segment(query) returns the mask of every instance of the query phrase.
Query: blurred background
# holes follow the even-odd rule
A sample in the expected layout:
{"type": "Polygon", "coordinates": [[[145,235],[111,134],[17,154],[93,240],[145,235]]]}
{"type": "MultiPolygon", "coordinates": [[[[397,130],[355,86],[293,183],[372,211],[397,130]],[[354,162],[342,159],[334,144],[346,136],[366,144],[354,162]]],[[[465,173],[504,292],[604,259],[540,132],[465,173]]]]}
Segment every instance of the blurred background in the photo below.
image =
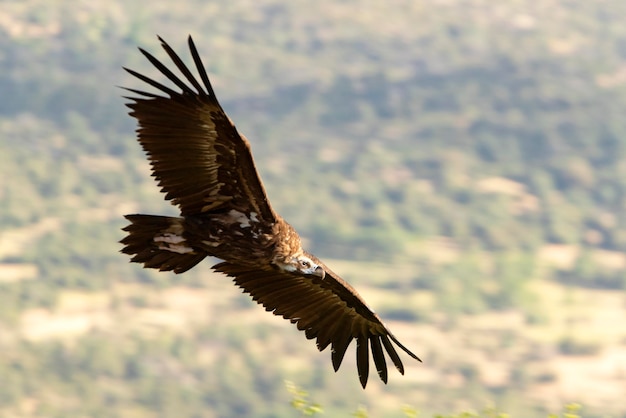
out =
{"type": "Polygon", "coordinates": [[[360,407],[376,417],[400,416],[405,404],[427,415],[493,407],[517,417],[535,417],[579,401],[586,417],[626,417],[626,158],[626,3],[620,0],[502,0],[279,1],[263,0],[161,2],[5,0],[0,3],[0,393],[0,415],[27,417],[293,417],[286,379],[307,391],[330,416],[347,416],[360,407]],[[155,35],[161,35],[188,61],[186,35],[193,35],[223,106],[249,140],[273,206],[304,236],[308,248],[354,285],[403,342],[425,361],[422,365],[406,360],[406,376],[391,372],[387,387],[372,376],[365,392],[359,387],[352,346],[339,373],[332,372],[329,351],[321,353],[286,321],[264,312],[222,276],[211,273],[209,261],[180,276],[143,270],[119,253],[125,213],[175,214],[159,193],[138,143],[119,86],[147,87],[121,70],[124,65],[154,77],[158,74],[136,49],[139,45],[166,60],[155,35]]]}

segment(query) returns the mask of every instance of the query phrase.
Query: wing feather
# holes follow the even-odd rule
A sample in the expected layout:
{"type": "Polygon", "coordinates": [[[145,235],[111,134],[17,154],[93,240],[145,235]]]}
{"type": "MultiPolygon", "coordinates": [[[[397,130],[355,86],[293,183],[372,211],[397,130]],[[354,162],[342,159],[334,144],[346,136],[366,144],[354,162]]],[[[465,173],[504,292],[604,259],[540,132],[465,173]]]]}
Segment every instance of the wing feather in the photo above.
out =
{"type": "MultiPolygon", "coordinates": [[[[158,89],[172,96],[176,96],[178,93],[162,84],[143,75],[129,68],[123,67],[126,71],[137,78],[158,89]]],[[[133,98],[130,99],[134,100],[133,98]]],[[[147,95],[150,93],[146,94],[147,95]]],[[[162,96],[157,96],[160,97],[162,96]]]]}
{"type": "Polygon", "coordinates": [[[277,216],[271,207],[255,166],[247,139],[239,133],[219,104],[193,41],[189,37],[189,46],[194,63],[202,82],[198,81],[183,61],[166,42],[159,38],[166,53],[182,76],[178,76],[157,58],[145,50],[139,49],[150,63],[179,90],[175,90],[136,71],[125,68],[130,74],[166,95],[159,95],[134,89],[126,89],[136,95],[127,105],[131,110],[130,114],[138,120],[138,140],[148,155],[154,176],[166,197],[179,207],[183,216],[200,215],[210,212],[234,209],[249,215],[254,211],[258,220],[270,224],[275,222],[277,216]]]}
{"type": "Polygon", "coordinates": [[[328,315],[325,321],[324,320],[320,321],[319,328],[320,328],[317,333],[317,345],[319,350],[322,351],[331,343],[333,337],[339,328],[343,326],[343,322],[342,311],[338,309],[332,314],[328,315]]]}
{"type": "Polygon", "coordinates": [[[204,69],[204,66],[201,59],[196,47],[191,36],[188,36],[188,45],[193,59],[200,76],[206,88],[209,95],[215,97],[215,93],[214,92],[207,73],[204,69]]]}
{"type": "Polygon", "coordinates": [[[344,329],[337,330],[337,335],[333,337],[333,341],[331,347],[332,352],[331,357],[332,364],[335,372],[339,369],[345,355],[347,349],[351,342],[353,338],[349,332],[344,329]]]}
{"type": "MultiPolygon", "coordinates": [[[[163,64],[151,54],[143,49],[139,48],[140,52],[164,75],[171,81],[175,84],[182,90],[184,94],[193,95],[195,94],[193,90],[187,85],[163,64]]],[[[164,47],[168,53],[172,49],[168,47],[164,47]]],[[[186,73],[191,74],[187,68],[186,73]]],[[[175,61],[176,65],[179,62],[175,61]]],[[[167,45],[166,43],[161,45],[167,45]]],[[[201,89],[200,92],[204,92],[201,89]]]]}
{"type": "Polygon", "coordinates": [[[370,339],[371,348],[372,352],[372,356],[379,376],[384,383],[387,383],[387,377],[388,379],[386,362],[382,346],[381,347],[380,336],[375,336],[370,339]]]}
{"type": "Polygon", "coordinates": [[[317,338],[317,345],[320,352],[331,344],[332,348],[331,358],[333,367],[337,372],[352,340],[357,339],[356,362],[361,385],[365,387],[369,374],[370,352],[378,374],[382,381],[387,382],[387,367],[385,358],[387,354],[399,371],[404,372],[402,362],[391,341],[415,359],[419,359],[396,340],[375,313],[370,310],[352,287],[331,271],[327,270],[325,278],[299,275],[278,270],[262,270],[246,265],[237,265],[230,262],[221,262],[212,268],[233,278],[234,282],[267,310],[290,321],[310,339],[317,338]]]}
{"type": "Polygon", "coordinates": [[[357,358],[357,368],[360,382],[363,388],[365,387],[368,379],[369,373],[369,351],[367,343],[367,338],[364,336],[357,336],[357,348],[356,352],[357,358]]]}
{"type": "MultiPolygon", "coordinates": [[[[393,362],[398,371],[402,374],[404,374],[404,367],[402,362],[399,356],[390,341],[387,335],[382,335],[381,338],[383,345],[393,362]]],[[[419,360],[415,355],[408,350],[404,349],[408,354],[419,360]]]]}
{"type": "MultiPolygon", "coordinates": [[[[160,41],[162,46],[167,53],[170,58],[174,63],[179,70],[185,77],[194,87],[198,93],[202,96],[208,95],[207,94],[188,68],[184,63],[177,53],[158,35],[159,42],[160,41]]],[[[209,82],[207,78],[205,85],[210,94],[212,94],[212,89],[209,82]]],[[[205,68],[200,61],[199,67],[196,62],[197,68],[205,68]]],[[[184,90],[187,88],[182,82],[183,86],[179,86],[184,90]]],[[[201,70],[198,72],[203,73],[203,71],[201,70]]],[[[192,48],[192,54],[194,52],[192,48]]],[[[197,56],[197,50],[196,53],[197,56]]],[[[199,54],[198,57],[199,60],[199,54]]]]}

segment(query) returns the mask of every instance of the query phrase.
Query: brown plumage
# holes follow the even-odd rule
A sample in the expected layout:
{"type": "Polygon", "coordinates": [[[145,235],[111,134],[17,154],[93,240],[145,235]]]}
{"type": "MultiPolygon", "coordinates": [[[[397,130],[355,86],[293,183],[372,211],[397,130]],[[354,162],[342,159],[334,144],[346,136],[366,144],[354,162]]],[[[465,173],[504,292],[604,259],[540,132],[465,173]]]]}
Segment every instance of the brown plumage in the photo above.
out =
{"type": "Polygon", "coordinates": [[[136,214],[125,216],[132,223],[123,229],[129,233],[121,242],[125,245],[122,252],[133,256],[131,261],[143,263],[144,267],[181,273],[193,267],[209,255],[224,260],[212,268],[233,278],[234,282],[267,310],[288,319],[304,332],[308,339],[316,339],[319,351],[332,346],[332,365],[336,372],[352,339],[356,339],[357,366],[361,385],[365,387],[368,379],[370,350],[379,377],[387,383],[386,353],[400,373],[404,373],[403,365],[394,344],[415,359],[420,360],[397,340],[353,288],[315,257],[302,249],[299,235],[271,207],[255,166],[247,139],[238,132],[218,102],[193,41],[189,36],[189,47],[200,78],[199,82],[168,44],[159,38],[163,47],[188,84],[183,81],[147,51],[139,49],[155,67],[182,91],[176,91],[130,69],[125,70],[160,91],[164,96],[132,89],[126,89],[136,94],[127,105],[138,122],[138,138],[151,163],[153,174],[166,198],[179,207],[181,217],[168,217],[136,214]]]}

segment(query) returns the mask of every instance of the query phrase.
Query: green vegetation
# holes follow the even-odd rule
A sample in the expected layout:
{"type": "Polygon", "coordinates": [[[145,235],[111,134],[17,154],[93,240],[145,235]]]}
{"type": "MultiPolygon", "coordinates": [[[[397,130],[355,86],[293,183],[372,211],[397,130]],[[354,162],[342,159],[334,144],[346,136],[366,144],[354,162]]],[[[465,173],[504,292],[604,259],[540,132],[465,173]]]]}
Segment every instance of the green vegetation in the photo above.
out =
{"type": "MultiPolygon", "coordinates": [[[[480,0],[421,2],[415,0],[286,2],[278,0],[141,4],[121,1],[91,2],[3,1],[0,16],[0,346],[0,416],[202,417],[243,416],[281,417],[319,413],[299,387],[313,394],[328,416],[391,416],[479,410],[487,401],[513,416],[543,416],[572,400],[585,404],[585,417],[624,417],[624,368],[597,365],[623,365],[626,276],[626,30],[626,3],[621,1],[545,0],[538,2],[480,0]],[[144,87],[121,70],[123,66],[156,75],[135,47],[141,46],[163,57],[154,34],[159,33],[182,53],[188,32],[192,34],[209,69],[219,98],[238,128],[250,138],[256,160],[274,206],[307,240],[308,247],[358,288],[401,338],[424,359],[424,365],[408,364],[405,378],[391,372],[388,387],[374,381],[362,393],[350,360],[334,375],[327,352],[318,354],[312,343],[280,320],[264,312],[205,265],[179,277],[140,269],[119,252],[125,213],[174,214],[151,178],[117,86],[144,87]],[[283,381],[297,382],[288,392],[283,381]]],[[[577,417],[576,409],[567,409],[562,417],[577,417]]]]}
{"type": "MultiPolygon", "coordinates": [[[[287,390],[292,396],[291,404],[294,409],[300,412],[302,417],[323,414],[323,409],[320,405],[309,400],[309,394],[303,390],[294,385],[293,382],[287,381],[285,384],[287,390]]],[[[513,418],[508,414],[499,412],[490,406],[479,413],[466,412],[450,415],[435,415],[434,418],[513,418]]],[[[564,407],[562,414],[549,414],[546,418],[582,418],[578,413],[581,409],[581,405],[575,404],[569,404],[564,407]]],[[[411,406],[403,406],[402,409],[403,416],[407,418],[418,418],[421,414],[411,406]]],[[[350,415],[359,418],[368,418],[367,408],[360,407],[350,415]]]]}

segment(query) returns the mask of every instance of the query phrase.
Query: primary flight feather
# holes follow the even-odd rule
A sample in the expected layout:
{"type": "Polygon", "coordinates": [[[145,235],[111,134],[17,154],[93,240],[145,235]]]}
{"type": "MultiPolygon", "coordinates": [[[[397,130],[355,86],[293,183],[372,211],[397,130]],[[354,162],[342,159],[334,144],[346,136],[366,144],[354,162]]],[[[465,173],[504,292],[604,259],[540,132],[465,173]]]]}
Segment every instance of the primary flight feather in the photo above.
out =
{"type": "Polygon", "coordinates": [[[304,332],[308,339],[315,339],[319,351],[331,346],[333,368],[337,371],[352,340],[356,340],[356,362],[361,385],[365,387],[368,379],[370,352],[379,377],[387,383],[386,354],[401,374],[405,372],[394,344],[414,359],[420,359],[399,342],[353,288],[314,256],[302,248],[297,232],[272,209],[254,163],[248,140],[238,132],[218,102],[194,43],[189,36],[189,49],[201,80],[196,78],[170,46],[159,37],[162,46],[182,76],[183,80],[149,53],[140,48],[143,55],[181,91],[175,90],[132,70],[124,68],[131,74],[160,91],[162,95],[127,88],[135,95],[127,105],[138,122],[138,140],[148,156],[153,174],[166,198],[180,208],[180,217],[171,217],[135,214],[125,216],[131,223],[123,229],[129,234],[120,242],[126,246],[121,251],[132,256],[131,261],[141,263],[147,268],[184,273],[209,255],[224,260],[211,268],[233,278],[234,282],[267,310],[288,319],[304,332]]]}

